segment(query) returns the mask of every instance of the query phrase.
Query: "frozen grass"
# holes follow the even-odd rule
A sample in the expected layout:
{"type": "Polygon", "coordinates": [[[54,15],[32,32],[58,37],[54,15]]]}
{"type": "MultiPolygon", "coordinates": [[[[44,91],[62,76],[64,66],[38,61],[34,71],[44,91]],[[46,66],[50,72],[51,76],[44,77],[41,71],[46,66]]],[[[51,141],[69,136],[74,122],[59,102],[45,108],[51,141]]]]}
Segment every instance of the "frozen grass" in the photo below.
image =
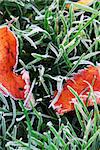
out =
{"type": "Polygon", "coordinates": [[[87,109],[83,104],[77,94],[71,86],[70,89],[77,98],[78,102],[75,106],[75,112],[68,113],[62,116],[57,115],[52,109],[53,108],[48,108],[52,96],[54,91],[57,87],[57,82],[59,77],[63,77],[61,78],[64,79],[71,76],[74,72],[85,67],[89,64],[95,64],[100,61],[100,34],[99,36],[100,30],[100,15],[99,10],[100,6],[100,2],[96,0],[91,7],[77,5],[81,10],[74,12],[73,9],[73,3],[68,11],[65,8],[65,2],[62,0],[49,0],[51,1],[43,0],[28,0],[24,1],[20,0],[2,0],[0,3],[0,24],[7,24],[5,20],[10,20],[16,17],[16,21],[12,24],[11,28],[17,36],[19,41],[19,63],[17,72],[20,72],[23,68],[27,69],[30,73],[31,81],[35,81],[35,85],[33,89],[34,96],[36,100],[36,107],[30,111],[25,109],[22,101],[18,102],[13,101],[11,98],[6,98],[0,94],[0,140],[1,150],[7,149],[8,150],[42,150],[40,149],[46,150],[50,149],[51,150],[99,150],[100,146],[100,122],[99,109],[96,103],[95,98],[91,87],[91,93],[94,100],[94,108],[87,109]]]}

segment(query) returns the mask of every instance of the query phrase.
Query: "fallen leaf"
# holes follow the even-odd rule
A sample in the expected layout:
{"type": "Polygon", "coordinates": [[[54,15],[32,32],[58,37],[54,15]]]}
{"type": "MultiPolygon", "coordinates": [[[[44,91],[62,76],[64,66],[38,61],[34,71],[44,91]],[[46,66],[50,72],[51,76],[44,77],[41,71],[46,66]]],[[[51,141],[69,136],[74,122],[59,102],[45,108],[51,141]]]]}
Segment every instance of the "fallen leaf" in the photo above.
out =
{"type": "MultiPolygon", "coordinates": [[[[11,96],[13,99],[18,100],[18,99],[25,100],[29,92],[30,88],[30,84],[29,73],[26,71],[25,70],[19,75],[15,72],[16,70],[17,65],[18,61],[18,42],[17,38],[11,30],[6,26],[0,28],[0,84],[1,84],[0,88],[0,92],[1,92],[6,96],[11,96]]],[[[32,95],[31,96],[32,98],[32,95]]]]}
{"type": "Polygon", "coordinates": [[[73,75],[74,76],[69,79],[67,79],[60,94],[59,95],[59,91],[57,92],[56,90],[54,100],[52,100],[51,105],[59,114],[62,114],[71,111],[75,110],[74,109],[74,105],[77,101],[77,99],[74,95],[69,89],[69,87],[72,87],[77,93],[81,99],[84,103],[85,105],[87,100],[88,101],[87,106],[93,106],[94,104],[92,96],[91,95],[88,100],[88,96],[90,91],[89,83],[92,86],[93,90],[97,103],[98,104],[100,104],[100,66],[89,66],[88,68],[81,70],[77,73],[73,75]]]}

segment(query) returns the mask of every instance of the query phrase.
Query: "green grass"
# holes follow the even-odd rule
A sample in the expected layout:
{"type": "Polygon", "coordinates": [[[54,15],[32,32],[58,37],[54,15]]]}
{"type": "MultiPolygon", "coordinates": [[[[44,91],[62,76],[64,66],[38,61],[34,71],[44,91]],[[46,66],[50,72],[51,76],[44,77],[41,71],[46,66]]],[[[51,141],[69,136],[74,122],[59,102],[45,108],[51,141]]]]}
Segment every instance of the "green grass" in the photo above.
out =
{"type": "MultiPolygon", "coordinates": [[[[43,0],[32,0],[28,1],[20,0],[2,0],[0,3],[0,24],[2,25],[7,24],[6,20],[9,21],[15,17],[17,18],[15,22],[13,22],[11,28],[18,38],[19,42],[19,61],[18,65],[17,72],[19,72],[24,68],[30,72],[31,83],[34,83],[33,92],[34,96],[36,100],[36,106],[31,110],[27,110],[24,106],[22,101],[14,101],[10,98],[6,98],[0,93],[0,150],[15,150],[49,150],[99,150],[100,146],[100,123],[99,106],[97,106],[94,95],[93,97],[94,101],[94,107],[87,109],[81,101],[80,97],[77,94],[73,89],[73,87],[69,87],[70,91],[77,97],[78,102],[75,106],[75,111],[59,116],[52,108],[48,108],[50,104],[51,98],[54,92],[57,88],[58,78],[61,77],[63,81],[66,77],[70,77],[74,73],[90,64],[100,63],[100,26],[100,14],[99,10],[100,6],[100,1],[95,0],[91,7],[87,6],[77,5],[77,7],[81,8],[77,11],[73,11],[73,3],[68,11],[65,9],[65,5],[66,1],[60,0],[49,0],[51,1],[43,0]]],[[[93,93],[92,86],[91,89],[90,94],[93,93]]]]}

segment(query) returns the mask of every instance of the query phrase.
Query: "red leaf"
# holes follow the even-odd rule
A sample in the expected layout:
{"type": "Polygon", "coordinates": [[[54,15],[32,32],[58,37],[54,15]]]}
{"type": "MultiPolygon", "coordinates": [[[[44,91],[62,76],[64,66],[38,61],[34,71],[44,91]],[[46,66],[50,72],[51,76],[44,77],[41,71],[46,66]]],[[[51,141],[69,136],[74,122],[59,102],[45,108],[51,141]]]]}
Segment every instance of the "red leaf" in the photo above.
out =
{"type": "Polygon", "coordinates": [[[15,99],[21,99],[25,100],[28,93],[30,89],[30,84],[28,72],[24,71],[24,74],[19,75],[16,73],[15,72],[17,66],[18,58],[18,42],[17,37],[13,34],[15,33],[11,32],[7,26],[0,28],[0,83],[3,87],[4,88],[0,88],[0,91],[6,96],[10,95],[12,97],[15,99]],[[25,75],[26,73],[26,77],[25,75]]]}
{"type": "MultiPolygon", "coordinates": [[[[66,81],[66,82],[63,87],[63,89],[57,101],[55,102],[52,101],[51,106],[52,104],[53,108],[55,108],[58,113],[62,114],[66,112],[68,112],[74,110],[74,102],[72,101],[77,101],[75,97],[70,91],[68,88],[68,86],[72,87],[78,94],[85,104],[86,104],[86,103],[90,90],[89,83],[93,88],[94,94],[96,98],[98,104],[100,104],[100,66],[90,66],[86,69],[82,70],[78,73],[76,74],[71,78],[67,80],[66,81]]],[[[94,105],[92,97],[90,97],[88,101],[88,106],[92,106],[94,105]]],[[[57,93],[56,91],[56,95],[57,97],[57,93]]]]}
{"type": "MultiPolygon", "coordinates": [[[[90,5],[93,3],[93,0],[79,0],[75,2],[76,1],[70,0],[73,2],[77,4],[87,5],[85,6],[90,5]]],[[[67,5],[66,3],[66,8],[69,9],[70,5],[70,3],[68,3],[67,5]]],[[[74,6],[74,10],[77,10],[78,8],[74,6]]]]}

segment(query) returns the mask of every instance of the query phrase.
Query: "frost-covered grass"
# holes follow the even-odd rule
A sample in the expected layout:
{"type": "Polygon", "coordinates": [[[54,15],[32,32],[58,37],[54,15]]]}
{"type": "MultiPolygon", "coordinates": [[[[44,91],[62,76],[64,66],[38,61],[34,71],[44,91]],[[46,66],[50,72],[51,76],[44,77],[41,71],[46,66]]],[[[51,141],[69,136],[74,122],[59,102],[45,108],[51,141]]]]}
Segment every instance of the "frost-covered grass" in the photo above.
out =
{"type": "MultiPolygon", "coordinates": [[[[6,98],[0,94],[0,149],[3,150],[5,149],[10,150],[49,150],[99,150],[100,146],[100,121],[99,108],[96,103],[94,95],[94,107],[88,109],[84,106],[83,106],[79,97],[72,88],[70,90],[75,94],[78,99],[78,102],[75,106],[75,111],[59,116],[52,108],[48,108],[53,94],[57,87],[57,83],[59,75],[62,79],[69,77],[74,73],[90,64],[96,64],[98,61],[100,64],[100,48],[99,50],[100,44],[100,14],[99,10],[100,6],[100,1],[95,0],[91,7],[77,5],[80,9],[77,11],[73,11],[73,3],[68,11],[65,7],[65,2],[62,0],[25,0],[2,0],[0,3],[0,25],[5,24],[12,19],[15,18],[16,21],[12,23],[11,30],[15,33],[18,38],[19,42],[19,61],[18,65],[17,72],[19,72],[24,68],[30,72],[31,83],[35,82],[33,89],[33,93],[36,101],[36,106],[31,110],[26,110],[23,105],[23,101],[15,101],[10,98],[6,98]]],[[[92,87],[91,92],[93,96],[92,87]]]]}

